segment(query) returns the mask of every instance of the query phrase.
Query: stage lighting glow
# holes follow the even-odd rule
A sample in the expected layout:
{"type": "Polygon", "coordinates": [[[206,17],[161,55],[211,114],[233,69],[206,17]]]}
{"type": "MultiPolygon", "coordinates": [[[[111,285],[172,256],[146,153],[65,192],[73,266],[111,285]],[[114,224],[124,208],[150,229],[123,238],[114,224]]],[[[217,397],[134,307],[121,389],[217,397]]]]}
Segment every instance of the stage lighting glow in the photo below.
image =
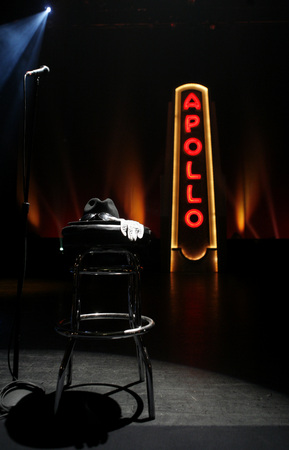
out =
{"type": "Polygon", "coordinates": [[[49,13],[51,12],[51,7],[47,6],[49,7],[46,7],[46,12],[49,13]]]}

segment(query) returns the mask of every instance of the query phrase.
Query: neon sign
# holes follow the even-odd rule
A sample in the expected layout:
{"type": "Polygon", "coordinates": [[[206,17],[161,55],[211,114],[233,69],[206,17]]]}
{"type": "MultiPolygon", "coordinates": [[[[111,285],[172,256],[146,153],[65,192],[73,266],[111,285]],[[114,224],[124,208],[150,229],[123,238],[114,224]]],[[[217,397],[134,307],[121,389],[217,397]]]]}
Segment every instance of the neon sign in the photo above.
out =
{"type": "Polygon", "coordinates": [[[186,84],[177,88],[175,92],[174,150],[173,174],[172,218],[171,241],[171,271],[177,270],[180,265],[177,261],[198,261],[204,259],[213,261],[214,270],[217,270],[217,247],[214,185],[209,105],[208,88],[198,84],[186,84]]]}

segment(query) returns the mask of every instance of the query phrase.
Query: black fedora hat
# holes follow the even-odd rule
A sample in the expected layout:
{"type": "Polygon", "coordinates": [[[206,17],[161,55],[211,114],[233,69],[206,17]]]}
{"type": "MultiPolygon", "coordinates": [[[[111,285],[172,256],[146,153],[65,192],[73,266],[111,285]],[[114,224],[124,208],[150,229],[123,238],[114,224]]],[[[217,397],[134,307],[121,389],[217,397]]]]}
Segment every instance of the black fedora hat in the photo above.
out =
{"type": "Polygon", "coordinates": [[[98,198],[92,198],[85,204],[83,215],[81,219],[82,221],[89,220],[102,219],[104,213],[108,214],[114,218],[119,218],[119,213],[112,199],[108,198],[102,201],[98,198]]]}

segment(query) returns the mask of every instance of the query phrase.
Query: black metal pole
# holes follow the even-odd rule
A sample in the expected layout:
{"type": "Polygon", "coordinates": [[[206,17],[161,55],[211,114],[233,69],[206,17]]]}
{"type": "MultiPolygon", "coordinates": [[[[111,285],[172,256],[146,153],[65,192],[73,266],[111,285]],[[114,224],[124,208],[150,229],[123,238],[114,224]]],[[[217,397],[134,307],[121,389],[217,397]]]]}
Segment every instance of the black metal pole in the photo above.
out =
{"type": "Polygon", "coordinates": [[[31,161],[33,146],[33,140],[35,129],[37,109],[38,104],[39,76],[36,80],[35,107],[34,105],[33,129],[31,142],[27,146],[27,105],[26,82],[26,75],[25,73],[23,86],[24,94],[24,106],[23,129],[23,152],[22,167],[23,189],[23,201],[21,210],[20,225],[20,241],[19,268],[16,299],[13,344],[13,364],[12,377],[14,381],[18,379],[19,373],[19,356],[20,340],[21,314],[23,287],[26,274],[27,254],[27,231],[29,207],[29,189],[31,165],[31,161]]]}

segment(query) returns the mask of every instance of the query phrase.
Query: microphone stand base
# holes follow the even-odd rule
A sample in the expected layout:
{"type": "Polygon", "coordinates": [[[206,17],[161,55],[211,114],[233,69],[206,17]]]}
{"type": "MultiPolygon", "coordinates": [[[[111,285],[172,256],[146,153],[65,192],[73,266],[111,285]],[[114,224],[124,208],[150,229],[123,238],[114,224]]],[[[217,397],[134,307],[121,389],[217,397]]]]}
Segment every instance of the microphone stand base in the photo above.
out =
{"type": "Polygon", "coordinates": [[[28,382],[17,380],[18,381],[13,381],[7,385],[1,390],[0,395],[0,407],[4,414],[8,414],[11,409],[21,400],[28,395],[32,394],[43,395],[45,394],[45,389],[40,385],[28,382]]]}

